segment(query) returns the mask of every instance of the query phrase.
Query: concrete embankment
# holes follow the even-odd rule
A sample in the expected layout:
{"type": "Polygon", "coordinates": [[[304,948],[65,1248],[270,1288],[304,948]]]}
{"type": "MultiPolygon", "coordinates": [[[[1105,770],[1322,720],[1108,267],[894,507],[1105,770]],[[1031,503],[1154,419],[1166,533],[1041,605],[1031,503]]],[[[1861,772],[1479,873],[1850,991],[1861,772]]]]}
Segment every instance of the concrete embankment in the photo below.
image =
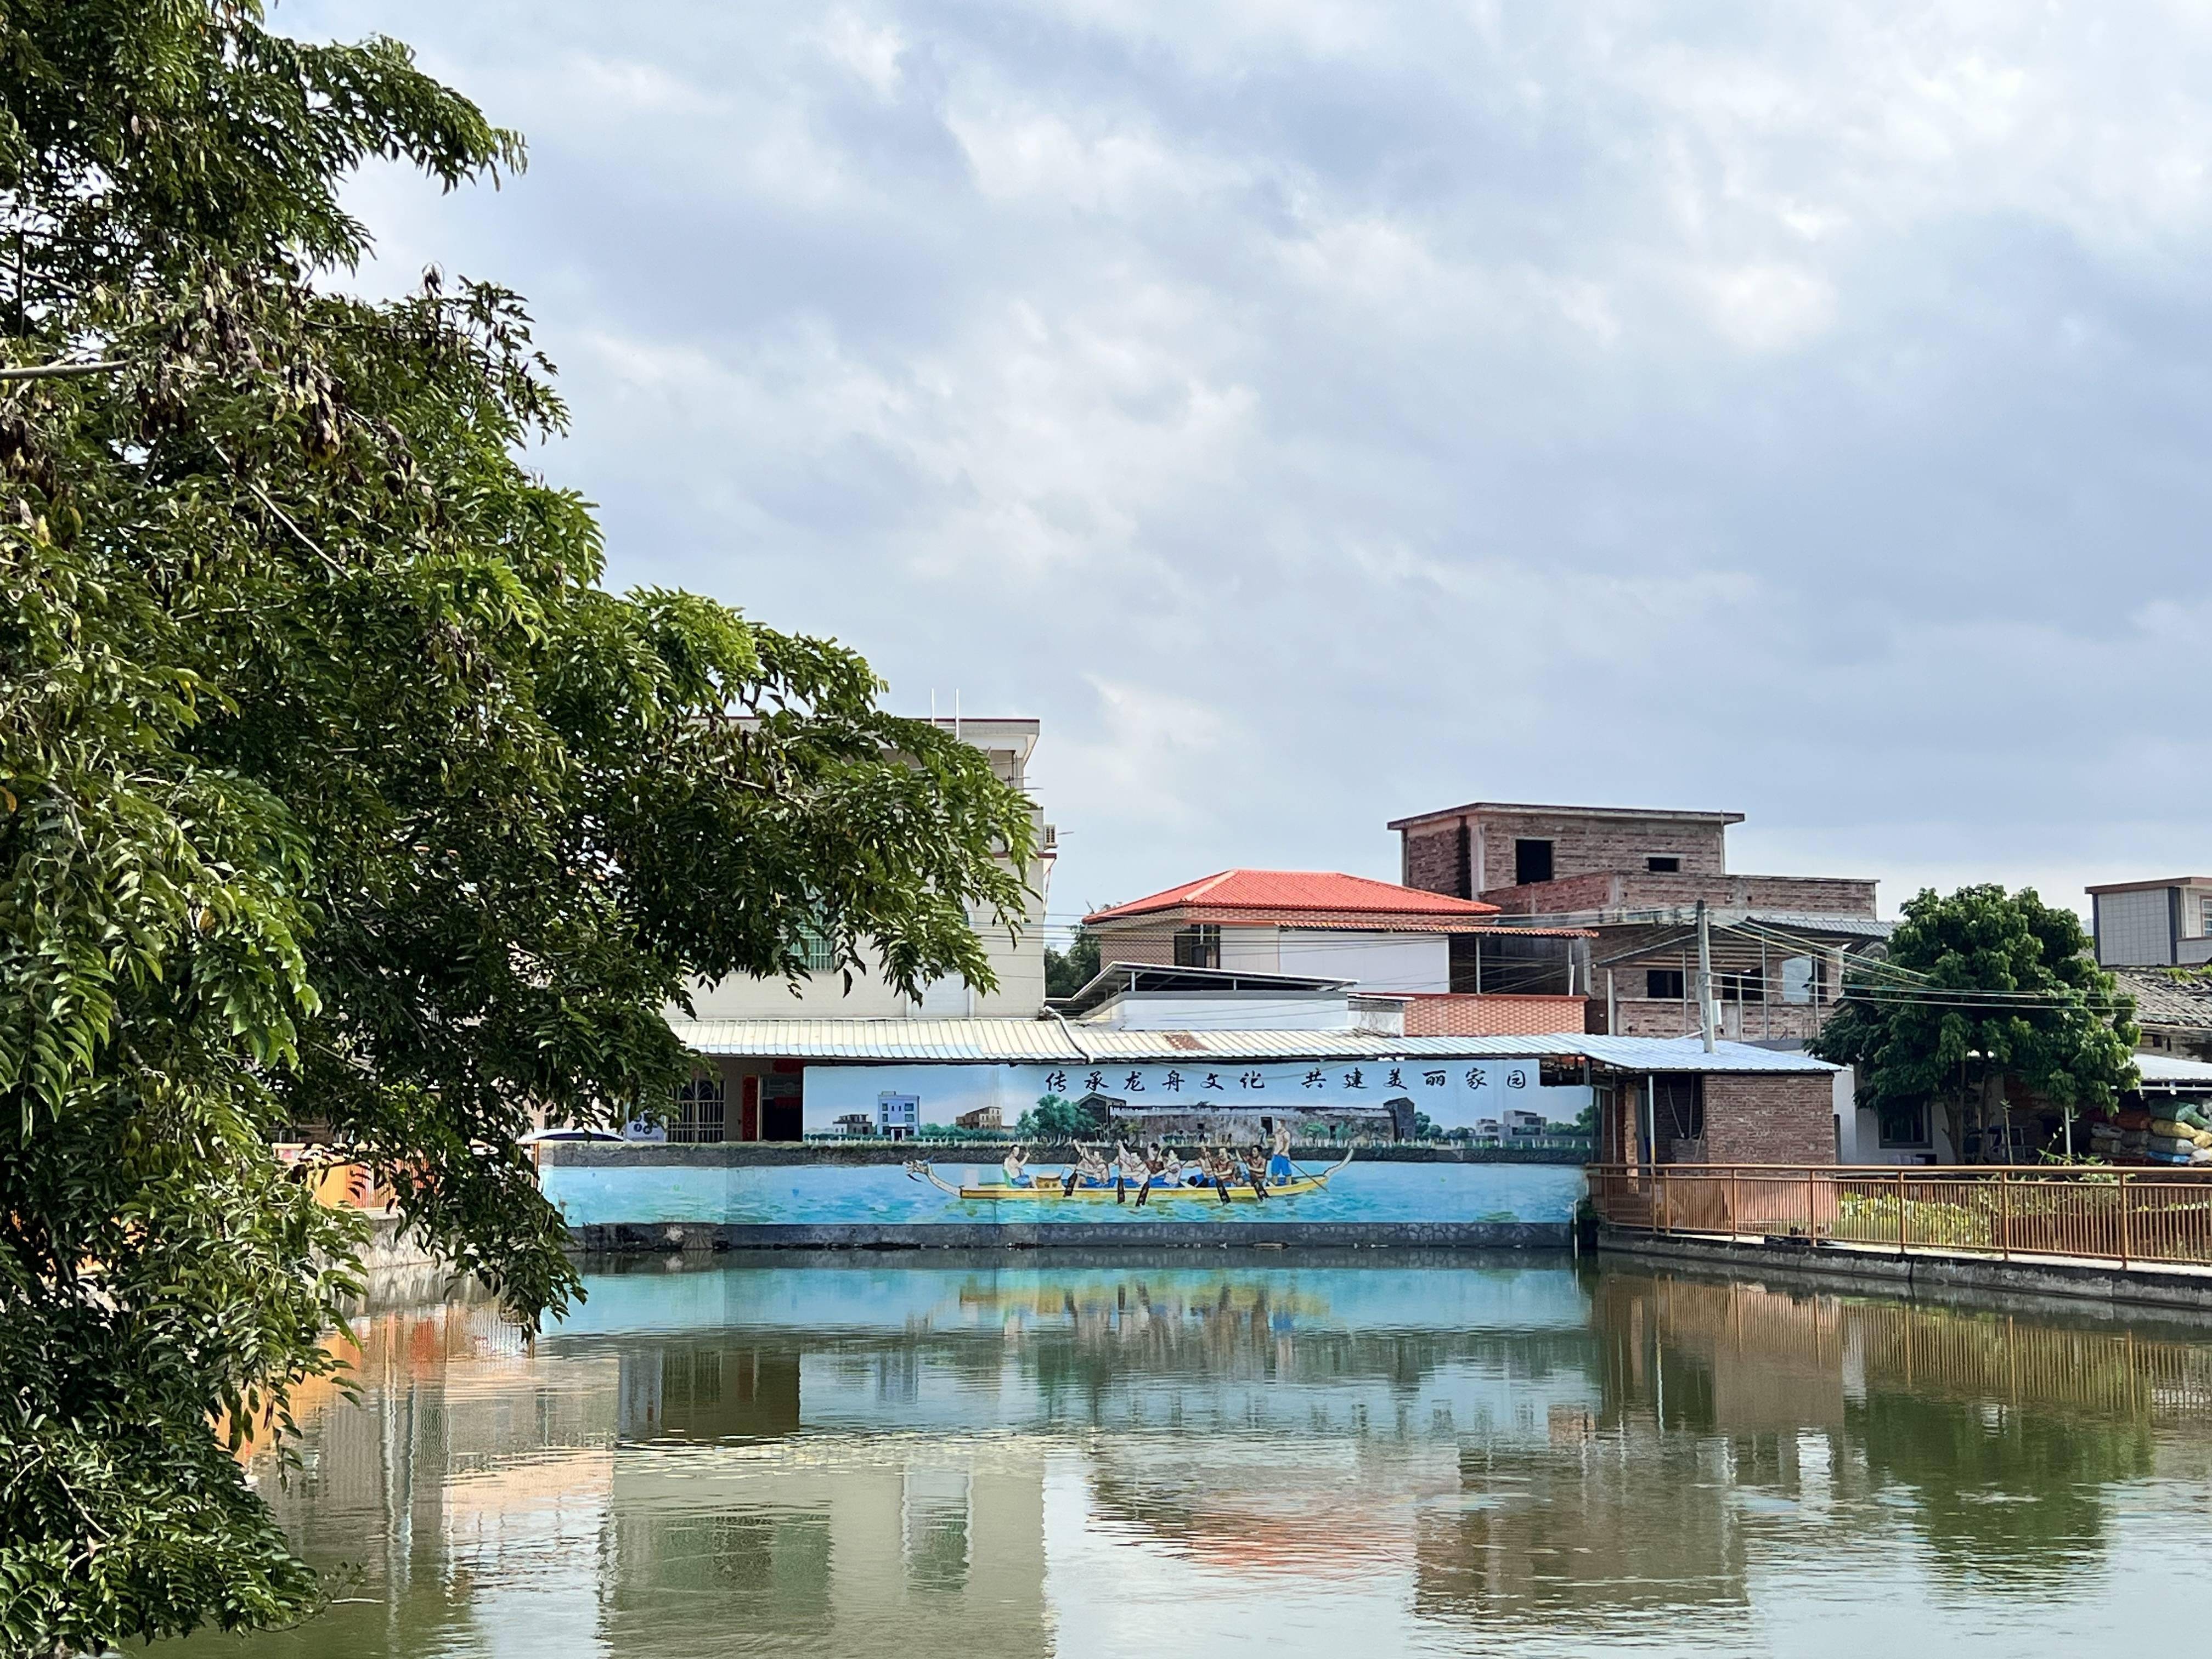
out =
{"type": "Polygon", "coordinates": [[[1152,1220],[1142,1224],[1139,1241],[1133,1224],[1020,1222],[898,1224],[838,1223],[819,1224],[686,1222],[587,1224],[570,1228],[575,1249],[588,1254],[758,1249],[959,1249],[1096,1247],[1119,1239],[1147,1248],[1373,1249],[1567,1249],[1572,1242],[1571,1223],[1511,1221],[1330,1223],[1152,1220]]]}
{"type": "Polygon", "coordinates": [[[1916,1296],[2057,1297],[2114,1305],[2212,1313],[2212,1273],[2039,1258],[2004,1260],[1913,1249],[1903,1255],[1782,1238],[1773,1240],[1653,1234],[1604,1226],[1596,1235],[1599,1249],[1654,1261],[1679,1262],[1707,1270],[1827,1284],[1854,1281],[1916,1296]]]}

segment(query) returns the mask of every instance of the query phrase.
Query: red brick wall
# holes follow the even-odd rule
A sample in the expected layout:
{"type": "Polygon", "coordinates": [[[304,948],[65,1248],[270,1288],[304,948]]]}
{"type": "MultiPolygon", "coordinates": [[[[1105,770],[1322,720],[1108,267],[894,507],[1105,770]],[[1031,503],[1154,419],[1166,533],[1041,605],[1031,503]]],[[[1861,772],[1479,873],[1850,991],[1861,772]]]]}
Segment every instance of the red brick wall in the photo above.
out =
{"type": "Polygon", "coordinates": [[[1484,843],[1483,880],[1490,885],[1511,885],[1514,872],[1514,841],[1522,837],[1553,841],[1553,876],[1565,878],[1591,872],[1645,869],[1648,856],[1660,854],[1680,856],[1684,873],[1717,875],[1724,871],[1724,825],[1686,823],[1660,818],[1590,818],[1522,813],[1478,813],[1470,816],[1484,843]]]}
{"type": "Polygon", "coordinates": [[[1510,913],[1522,915],[1560,914],[1608,908],[1638,908],[1693,906],[1699,899],[1721,908],[1757,908],[1817,914],[1871,917],[1875,915],[1876,883],[1856,878],[1738,875],[1654,874],[1637,868],[1611,874],[1587,874],[1559,878],[1548,883],[1487,889],[1478,896],[1510,913]]]}
{"type": "Polygon", "coordinates": [[[1527,915],[1588,911],[1617,907],[1622,903],[1623,878],[1613,873],[1589,873],[1540,884],[1489,889],[1480,896],[1484,902],[1496,904],[1509,914],[1527,915]]]}
{"type": "Polygon", "coordinates": [[[1712,1163],[1832,1164],[1835,1161],[1832,1088],[1829,1074],[1710,1074],[1705,1080],[1705,1155],[1712,1163]]]}
{"type": "MultiPolygon", "coordinates": [[[[1806,1038],[1814,1035],[1838,1005],[1788,1004],[1777,999],[1766,1004],[1722,1003],[1719,1034],[1725,1040],[1754,1042],[1767,1038],[1806,1038]]],[[[1616,995],[1614,1005],[1620,1028],[1612,1035],[1671,1037],[1696,1033],[1698,1024],[1695,1003],[1673,999],[1657,1000],[1616,995]]],[[[1604,1026],[1605,1000],[1601,994],[1590,999],[1598,1027],[1604,1026]]]]}
{"type": "Polygon", "coordinates": [[[1121,963],[1144,965],[1174,965],[1174,926],[1141,923],[1103,927],[1096,930],[1099,941],[1102,967],[1121,963]]]}
{"type": "Polygon", "coordinates": [[[1406,1004],[1406,1036],[1534,1036],[1584,1032],[1586,998],[1559,995],[1440,994],[1415,996],[1406,1004]]]}
{"type": "Polygon", "coordinates": [[[1456,896],[1468,896],[1460,890],[1459,830],[1455,822],[1419,833],[1405,832],[1402,846],[1404,885],[1422,890],[1456,896]]]}

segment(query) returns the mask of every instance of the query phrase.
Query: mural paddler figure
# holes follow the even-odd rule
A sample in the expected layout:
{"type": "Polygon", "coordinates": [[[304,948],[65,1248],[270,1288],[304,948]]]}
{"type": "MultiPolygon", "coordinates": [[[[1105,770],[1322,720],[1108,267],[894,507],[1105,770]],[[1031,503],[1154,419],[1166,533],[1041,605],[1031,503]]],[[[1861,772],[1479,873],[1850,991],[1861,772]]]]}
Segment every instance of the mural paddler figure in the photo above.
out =
{"type": "Polygon", "coordinates": [[[1016,1146],[1002,1162],[1000,1181],[961,1185],[944,1179],[926,1159],[905,1164],[905,1173],[962,1201],[1018,1201],[1046,1205],[1108,1201],[1127,1205],[1129,1184],[1135,1182],[1137,1208],[1153,1202],[1195,1201],[1225,1205],[1296,1198],[1326,1189],[1330,1179],[1352,1162],[1352,1150],[1328,1168],[1309,1174],[1289,1158],[1289,1129],[1278,1125],[1273,1152],[1263,1168],[1222,1146],[1207,1149],[1189,1163],[1155,1146],[1149,1156],[1120,1143],[1109,1165],[1095,1148],[1079,1148],[1077,1161],[1059,1170],[1030,1170],[1023,1147],[1016,1146]]]}

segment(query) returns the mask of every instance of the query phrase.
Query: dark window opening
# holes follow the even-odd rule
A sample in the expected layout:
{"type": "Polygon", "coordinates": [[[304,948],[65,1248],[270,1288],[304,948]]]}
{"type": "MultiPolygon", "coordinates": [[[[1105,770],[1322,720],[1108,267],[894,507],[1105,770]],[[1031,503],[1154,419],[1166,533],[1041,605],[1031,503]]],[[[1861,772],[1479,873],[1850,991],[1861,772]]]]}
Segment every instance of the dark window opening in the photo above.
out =
{"type": "Polygon", "coordinates": [[[1653,873],[1675,873],[1680,872],[1681,862],[1680,855],[1651,855],[1647,857],[1647,871],[1653,873]]]}
{"type": "Polygon", "coordinates": [[[1551,840],[1516,839],[1515,842],[1515,870],[1516,885],[1547,882],[1553,878],[1553,843],[1551,840]]]}
{"type": "Polygon", "coordinates": [[[1715,976],[1717,998],[1721,1001],[1744,1004],[1758,1004],[1765,1001],[1765,988],[1763,975],[1756,971],[1717,973],[1715,976]]]}
{"type": "Polygon", "coordinates": [[[1884,1148],[1923,1149],[1930,1146],[1928,1105],[1925,1100],[1883,1102],[1876,1109],[1879,1144],[1884,1148]]]}
{"type": "Polygon", "coordinates": [[[1658,1000],[1680,1000],[1686,995],[1685,975],[1681,969],[1647,969],[1645,994],[1649,999],[1658,1000]]]}
{"type": "Polygon", "coordinates": [[[1199,924],[1176,931],[1173,939],[1174,966],[1218,969],[1220,965],[1220,930],[1218,925],[1199,924]]]}
{"type": "Polygon", "coordinates": [[[1501,928],[1481,933],[1453,934],[1449,937],[1449,988],[1454,994],[1568,994],[1572,941],[1553,936],[1523,934],[1501,928]]]}
{"type": "Polygon", "coordinates": [[[1705,1133],[1705,1105],[1701,1074],[1660,1076],[1653,1079],[1653,1122],[1655,1133],[1660,1140],[1700,1140],[1705,1133]]]}

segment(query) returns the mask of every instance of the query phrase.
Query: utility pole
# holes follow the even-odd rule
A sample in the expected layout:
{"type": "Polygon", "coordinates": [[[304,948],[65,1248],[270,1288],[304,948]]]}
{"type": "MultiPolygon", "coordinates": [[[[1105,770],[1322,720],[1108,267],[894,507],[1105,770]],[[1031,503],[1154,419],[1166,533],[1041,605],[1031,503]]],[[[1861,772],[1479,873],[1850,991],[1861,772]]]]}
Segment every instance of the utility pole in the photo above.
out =
{"type": "Polygon", "coordinates": [[[1706,901],[1698,899],[1696,908],[1698,959],[1697,988],[1703,1046],[1706,1053],[1714,1052],[1716,1045],[1716,1020],[1711,975],[1710,921],[1706,901]]]}

